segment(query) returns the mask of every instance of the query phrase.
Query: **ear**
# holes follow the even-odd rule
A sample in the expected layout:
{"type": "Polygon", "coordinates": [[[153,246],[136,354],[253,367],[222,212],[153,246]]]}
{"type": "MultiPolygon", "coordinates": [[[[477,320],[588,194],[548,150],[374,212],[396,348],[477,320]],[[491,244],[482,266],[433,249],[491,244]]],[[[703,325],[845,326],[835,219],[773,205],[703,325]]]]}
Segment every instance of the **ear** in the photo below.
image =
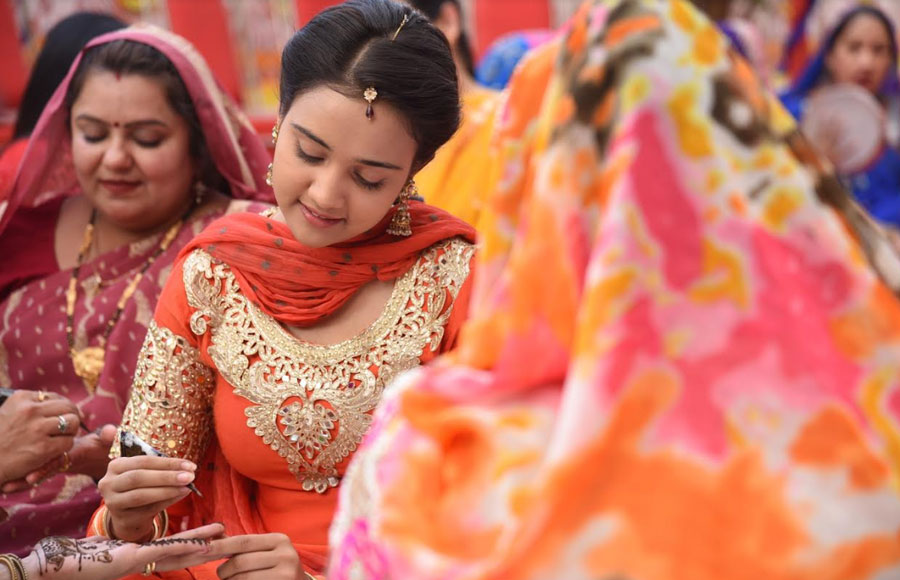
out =
{"type": "Polygon", "coordinates": [[[433,24],[445,35],[451,47],[455,47],[462,32],[461,14],[458,6],[455,2],[447,0],[441,4],[437,17],[433,20],[433,24]]]}

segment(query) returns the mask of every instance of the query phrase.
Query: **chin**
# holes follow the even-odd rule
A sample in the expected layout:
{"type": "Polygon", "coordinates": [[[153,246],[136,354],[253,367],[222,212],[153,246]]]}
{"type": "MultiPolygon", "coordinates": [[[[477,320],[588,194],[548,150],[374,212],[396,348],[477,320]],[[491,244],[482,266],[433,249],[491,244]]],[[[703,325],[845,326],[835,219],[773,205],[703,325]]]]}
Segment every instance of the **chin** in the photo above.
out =
{"type": "Polygon", "coordinates": [[[117,207],[109,208],[100,207],[99,209],[108,220],[120,227],[133,232],[140,232],[152,229],[164,220],[158,219],[154,219],[145,209],[141,208],[134,209],[117,207]]]}

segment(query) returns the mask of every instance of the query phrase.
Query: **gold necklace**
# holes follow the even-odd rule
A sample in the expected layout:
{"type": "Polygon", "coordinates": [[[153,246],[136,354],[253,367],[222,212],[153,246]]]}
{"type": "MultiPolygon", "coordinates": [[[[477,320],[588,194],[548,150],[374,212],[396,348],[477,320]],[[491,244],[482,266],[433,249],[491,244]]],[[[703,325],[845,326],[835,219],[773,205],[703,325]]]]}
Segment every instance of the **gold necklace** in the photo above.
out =
{"type": "Polygon", "coordinates": [[[86,228],[76,264],[71,276],[66,293],[66,312],[67,316],[66,329],[69,352],[76,375],[82,379],[89,394],[93,395],[105,364],[105,346],[128,301],[135,291],[144,274],[161,254],[166,251],[179,232],[185,220],[193,209],[193,204],[186,214],[167,230],[159,245],[134,277],[130,280],[118,301],[115,314],[108,320],[98,346],[89,346],[79,350],[75,349],[74,326],[74,313],[77,294],[78,276],[86,254],[92,245],[96,216],[96,210],[92,213],[91,218],[86,228]]]}

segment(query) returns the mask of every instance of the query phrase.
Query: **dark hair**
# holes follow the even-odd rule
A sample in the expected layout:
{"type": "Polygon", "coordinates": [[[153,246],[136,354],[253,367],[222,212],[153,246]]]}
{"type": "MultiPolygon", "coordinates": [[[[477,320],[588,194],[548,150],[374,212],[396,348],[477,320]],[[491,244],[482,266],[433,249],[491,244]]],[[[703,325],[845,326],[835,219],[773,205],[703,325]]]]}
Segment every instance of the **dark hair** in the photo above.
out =
{"type": "Polygon", "coordinates": [[[460,123],[460,106],[457,75],[447,40],[424,16],[410,7],[390,0],[352,0],[322,11],[291,37],[283,50],[280,86],[280,115],[284,116],[298,95],[323,84],[348,97],[362,99],[366,88],[375,87],[378,93],[375,108],[380,103],[391,104],[407,120],[410,131],[418,146],[412,170],[420,169],[454,133],[460,123]],[[393,39],[405,16],[409,18],[397,36],[393,39]]]}
{"type": "Polygon", "coordinates": [[[125,23],[111,15],[89,12],[79,12],[66,17],[51,28],[45,38],[44,43],[32,68],[29,79],[23,94],[13,134],[14,139],[28,137],[33,130],[43,110],[57,88],[64,78],[78,54],[88,41],[103,34],[125,27],[125,23]]]}
{"type": "Polygon", "coordinates": [[[182,79],[173,63],[161,52],[148,44],[126,39],[120,39],[88,49],[84,54],[77,70],[73,76],[66,95],[65,105],[69,110],[77,99],[82,89],[89,72],[99,70],[122,74],[133,74],[157,80],[164,88],[169,105],[187,123],[189,130],[189,150],[199,169],[199,180],[205,185],[219,192],[230,193],[230,189],[226,180],[221,176],[211,158],[194,104],[182,79]]]}
{"type": "Polygon", "coordinates": [[[462,8],[458,0],[410,0],[409,3],[424,14],[428,18],[433,21],[438,18],[441,6],[447,2],[451,3],[456,7],[460,17],[461,24],[460,33],[455,46],[453,47],[459,54],[467,71],[470,76],[475,76],[475,69],[474,58],[471,44],[464,26],[464,16],[462,8]]]}
{"type": "Polygon", "coordinates": [[[852,22],[862,15],[868,15],[874,17],[882,24],[889,39],[892,59],[896,62],[898,53],[898,47],[894,27],[887,15],[879,9],[873,6],[862,5],[854,8],[847,13],[829,35],[826,40],[827,51],[830,52],[834,47],[838,39],[852,22]]]}

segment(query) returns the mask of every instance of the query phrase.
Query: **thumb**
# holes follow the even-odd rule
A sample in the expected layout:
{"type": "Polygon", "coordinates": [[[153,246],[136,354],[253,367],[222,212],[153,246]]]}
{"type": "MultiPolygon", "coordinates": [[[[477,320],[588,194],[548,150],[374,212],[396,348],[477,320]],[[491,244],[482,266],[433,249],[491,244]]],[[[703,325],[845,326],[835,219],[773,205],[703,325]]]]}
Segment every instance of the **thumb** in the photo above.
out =
{"type": "Polygon", "coordinates": [[[100,428],[98,434],[100,442],[106,446],[111,446],[116,436],[117,432],[117,427],[111,424],[107,424],[100,428]]]}

